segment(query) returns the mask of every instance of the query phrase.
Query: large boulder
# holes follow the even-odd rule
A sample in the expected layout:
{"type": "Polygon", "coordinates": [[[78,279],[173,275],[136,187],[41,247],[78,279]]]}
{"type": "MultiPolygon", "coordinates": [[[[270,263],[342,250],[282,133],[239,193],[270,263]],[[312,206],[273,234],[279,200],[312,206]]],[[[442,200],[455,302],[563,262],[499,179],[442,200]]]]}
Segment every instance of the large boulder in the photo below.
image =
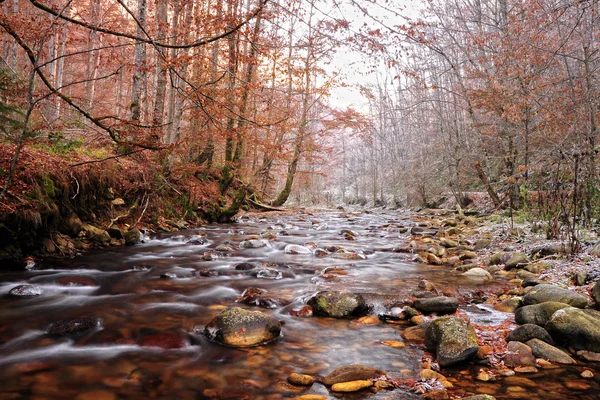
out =
{"type": "Polygon", "coordinates": [[[62,220],[58,227],[60,232],[68,235],[72,237],[77,237],[83,229],[84,225],[80,218],[74,213],[71,213],[68,217],[62,220]]]}
{"type": "Polygon", "coordinates": [[[325,316],[337,318],[341,318],[349,316],[364,315],[369,310],[363,297],[359,294],[355,294],[350,292],[330,291],[319,292],[308,301],[308,305],[312,307],[315,315],[325,316]]]}
{"type": "Polygon", "coordinates": [[[459,305],[458,299],[451,297],[437,296],[439,297],[423,298],[419,298],[414,301],[413,307],[419,311],[426,314],[434,313],[443,314],[453,314],[457,309],[459,305]]]}
{"type": "Polygon", "coordinates": [[[576,350],[586,350],[594,352],[600,352],[600,311],[586,309],[584,310],[573,307],[571,307],[556,311],[545,327],[557,344],[573,347],[576,350]]]}
{"type": "Polygon", "coordinates": [[[532,350],[533,355],[538,358],[542,358],[552,362],[563,364],[574,364],[576,363],[568,354],[561,350],[539,339],[531,339],[526,343],[532,350]]]}
{"type": "Polygon", "coordinates": [[[141,241],[141,233],[139,229],[135,228],[123,232],[123,237],[127,246],[135,245],[141,241]]]}
{"type": "Polygon", "coordinates": [[[526,255],[522,253],[518,252],[512,252],[509,257],[504,264],[505,264],[505,270],[510,270],[516,268],[522,267],[528,264],[530,261],[526,255]]]}
{"type": "Polygon", "coordinates": [[[542,327],[538,325],[529,323],[518,327],[507,335],[506,340],[507,342],[514,341],[525,343],[532,339],[539,339],[552,345],[554,342],[548,332],[542,327]]]}
{"type": "Polygon", "coordinates": [[[235,347],[244,347],[253,346],[269,342],[279,337],[281,332],[281,323],[275,318],[259,311],[250,311],[237,307],[232,307],[224,310],[207,324],[203,332],[207,338],[218,343],[235,347]]]}
{"type": "Polygon", "coordinates": [[[590,301],[590,298],[573,291],[548,284],[541,284],[534,287],[523,297],[523,303],[526,305],[538,304],[546,302],[559,302],[571,305],[571,306],[579,308],[585,308],[590,301]]]}
{"type": "Polygon", "coordinates": [[[436,354],[437,361],[441,367],[453,365],[473,358],[477,353],[479,348],[476,334],[474,328],[462,319],[455,317],[443,317],[432,321],[426,331],[425,338],[425,344],[428,349],[436,354]]]}
{"type": "Polygon", "coordinates": [[[355,381],[360,380],[373,380],[385,375],[387,374],[383,371],[373,367],[356,364],[350,364],[336,369],[333,371],[323,379],[322,383],[327,386],[331,386],[338,383],[355,381]]]}
{"type": "Polygon", "coordinates": [[[555,312],[560,309],[570,307],[569,304],[558,302],[551,301],[538,304],[523,306],[515,311],[515,322],[521,325],[526,324],[533,324],[543,326],[547,323],[555,312]]]}

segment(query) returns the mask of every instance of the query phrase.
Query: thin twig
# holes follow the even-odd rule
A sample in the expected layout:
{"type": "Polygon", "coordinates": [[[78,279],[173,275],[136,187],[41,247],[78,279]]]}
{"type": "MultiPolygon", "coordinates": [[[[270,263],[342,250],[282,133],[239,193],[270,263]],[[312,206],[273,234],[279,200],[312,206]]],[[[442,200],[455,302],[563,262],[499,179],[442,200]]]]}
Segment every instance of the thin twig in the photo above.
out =
{"type": "MultiPolygon", "coordinates": [[[[132,226],[132,228],[139,224],[148,206],[150,198],[150,196],[147,196],[146,201],[146,203],[139,218],[138,219],[132,226]]],[[[144,194],[144,198],[146,195],[147,194],[144,194]]],[[[143,202],[143,197],[142,200],[143,202]]]]}

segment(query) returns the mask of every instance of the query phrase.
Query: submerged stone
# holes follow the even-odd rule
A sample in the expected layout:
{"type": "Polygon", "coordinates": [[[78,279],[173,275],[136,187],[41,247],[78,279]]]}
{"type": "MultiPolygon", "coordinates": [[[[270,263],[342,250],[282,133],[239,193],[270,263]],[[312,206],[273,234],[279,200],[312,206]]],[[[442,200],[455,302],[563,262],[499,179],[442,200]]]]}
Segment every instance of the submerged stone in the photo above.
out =
{"type": "Polygon", "coordinates": [[[57,321],[51,324],[50,325],[47,330],[47,334],[51,336],[65,336],[77,334],[93,329],[97,328],[101,324],[101,320],[99,318],[91,317],[81,317],[79,318],[69,319],[57,321]]]}
{"type": "Polygon", "coordinates": [[[27,285],[20,285],[15,287],[10,290],[8,294],[15,297],[22,297],[39,296],[42,292],[41,286],[25,284],[27,285]]]}
{"type": "Polygon", "coordinates": [[[360,380],[369,380],[376,379],[382,376],[386,375],[385,371],[372,367],[359,364],[350,364],[336,369],[333,371],[323,379],[323,384],[327,386],[331,386],[338,383],[355,381],[360,380]]]}

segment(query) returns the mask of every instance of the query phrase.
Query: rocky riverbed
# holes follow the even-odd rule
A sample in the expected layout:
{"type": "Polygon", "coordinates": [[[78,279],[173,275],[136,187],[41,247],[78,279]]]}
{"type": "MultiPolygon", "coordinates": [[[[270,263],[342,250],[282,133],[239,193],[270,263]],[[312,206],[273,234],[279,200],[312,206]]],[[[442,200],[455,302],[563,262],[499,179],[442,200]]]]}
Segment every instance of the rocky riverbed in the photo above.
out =
{"type": "Polygon", "coordinates": [[[200,229],[141,236],[141,244],[92,252],[69,259],[39,260],[22,271],[5,271],[0,276],[0,286],[5,300],[0,310],[0,377],[6,384],[0,398],[194,398],[321,399],[334,398],[417,399],[491,399],[596,399],[600,394],[600,292],[598,262],[593,247],[594,235],[582,253],[569,255],[563,242],[547,242],[531,223],[512,227],[500,217],[467,216],[448,210],[424,210],[420,212],[314,212],[242,215],[234,225],[206,225],[200,229]]]}

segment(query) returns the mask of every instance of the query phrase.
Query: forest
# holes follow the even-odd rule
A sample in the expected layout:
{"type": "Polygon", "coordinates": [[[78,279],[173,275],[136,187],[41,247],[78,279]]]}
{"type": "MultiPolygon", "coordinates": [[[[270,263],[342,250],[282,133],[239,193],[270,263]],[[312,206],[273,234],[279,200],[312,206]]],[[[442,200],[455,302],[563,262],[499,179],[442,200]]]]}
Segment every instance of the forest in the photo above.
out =
{"type": "Polygon", "coordinates": [[[574,233],[580,221],[589,225],[597,216],[598,52],[598,5],[596,1],[436,1],[414,4],[390,0],[307,1],[231,0],[205,1],[127,1],[121,0],[11,1],[1,2],[1,193],[3,224],[11,229],[30,231],[53,229],[72,212],[104,215],[115,198],[123,199],[130,208],[118,223],[162,216],[173,219],[228,221],[243,207],[268,208],[288,204],[333,206],[347,204],[395,207],[438,206],[449,200],[467,207],[473,200],[468,193],[484,192],[495,210],[528,210],[549,222],[549,238],[565,228],[574,233]]]}

